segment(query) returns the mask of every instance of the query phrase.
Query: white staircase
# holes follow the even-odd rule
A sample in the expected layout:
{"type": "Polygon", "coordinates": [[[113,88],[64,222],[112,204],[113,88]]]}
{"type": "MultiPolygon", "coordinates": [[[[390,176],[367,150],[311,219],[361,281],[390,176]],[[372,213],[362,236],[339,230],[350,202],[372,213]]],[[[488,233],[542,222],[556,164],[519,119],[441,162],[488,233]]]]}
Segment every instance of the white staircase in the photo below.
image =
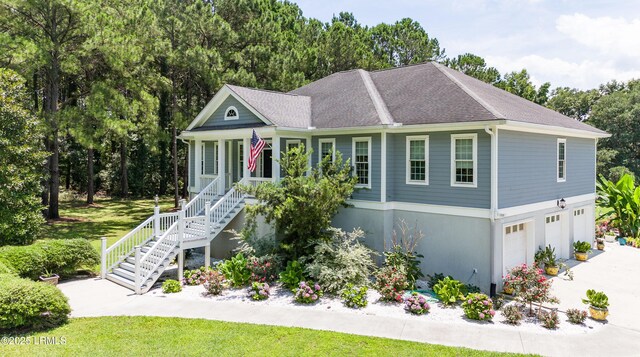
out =
{"type": "Polygon", "coordinates": [[[160,214],[157,206],[153,215],[110,247],[106,249],[106,241],[103,240],[102,250],[101,273],[102,277],[135,291],[138,294],[146,293],[181,250],[206,246],[222,232],[226,226],[244,207],[245,195],[232,188],[222,196],[218,194],[221,189],[220,180],[216,179],[209,184],[178,212],[160,214]]]}

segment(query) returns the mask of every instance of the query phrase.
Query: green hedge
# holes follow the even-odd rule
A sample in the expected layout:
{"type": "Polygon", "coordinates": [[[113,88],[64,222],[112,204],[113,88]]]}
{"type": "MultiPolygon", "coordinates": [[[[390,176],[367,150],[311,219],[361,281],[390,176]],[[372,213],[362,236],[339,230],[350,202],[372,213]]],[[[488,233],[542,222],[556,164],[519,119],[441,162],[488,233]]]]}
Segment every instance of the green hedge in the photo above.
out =
{"type": "Polygon", "coordinates": [[[14,274],[14,273],[13,269],[8,266],[7,265],[0,261],[0,274],[14,274]]]}
{"type": "Polygon", "coordinates": [[[25,246],[6,246],[0,248],[0,263],[3,263],[10,268],[21,277],[28,278],[35,280],[46,271],[57,274],[61,276],[67,276],[74,275],[78,269],[85,267],[92,268],[100,262],[100,258],[98,252],[93,248],[88,240],[84,239],[71,239],[67,240],[40,240],[31,245],[25,246]]]}
{"type": "Polygon", "coordinates": [[[71,311],[67,299],[57,287],[44,283],[32,281],[7,274],[0,274],[0,330],[27,329],[43,329],[57,326],[66,322],[71,311]]]}

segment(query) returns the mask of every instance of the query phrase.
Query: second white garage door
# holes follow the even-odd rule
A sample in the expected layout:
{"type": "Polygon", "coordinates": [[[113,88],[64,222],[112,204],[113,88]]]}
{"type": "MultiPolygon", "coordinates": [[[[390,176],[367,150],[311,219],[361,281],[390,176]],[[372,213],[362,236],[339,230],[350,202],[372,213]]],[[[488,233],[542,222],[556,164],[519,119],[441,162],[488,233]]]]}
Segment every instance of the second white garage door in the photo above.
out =
{"type": "Polygon", "coordinates": [[[521,223],[520,224],[510,225],[505,227],[504,235],[503,258],[503,264],[505,273],[513,267],[527,262],[527,224],[521,223]]]}
{"type": "Polygon", "coordinates": [[[561,214],[553,214],[545,217],[545,246],[550,245],[555,249],[556,258],[561,259],[569,259],[569,238],[564,226],[565,215],[561,214]]]}

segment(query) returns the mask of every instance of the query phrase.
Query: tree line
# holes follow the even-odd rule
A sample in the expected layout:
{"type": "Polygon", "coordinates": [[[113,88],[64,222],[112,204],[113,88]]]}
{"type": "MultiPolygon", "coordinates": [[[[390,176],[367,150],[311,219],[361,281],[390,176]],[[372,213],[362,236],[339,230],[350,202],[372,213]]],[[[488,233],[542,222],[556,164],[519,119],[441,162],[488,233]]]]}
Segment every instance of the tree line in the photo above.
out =
{"type": "Polygon", "coordinates": [[[433,37],[416,21],[406,17],[394,23],[364,26],[350,13],[340,13],[326,23],[304,16],[297,5],[288,1],[264,0],[0,0],[0,66],[20,75],[27,100],[21,100],[35,126],[24,133],[29,138],[17,138],[46,153],[46,162],[38,167],[39,193],[47,218],[59,218],[60,187],[85,193],[89,205],[97,191],[121,197],[173,194],[177,206],[179,198],[187,195],[187,147],[176,138],[224,83],[282,91],[288,91],[335,72],[357,68],[373,70],[429,61],[437,61],[539,104],[546,105],[578,120],[586,120],[606,130],[615,131],[620,120],[627,120],[629,130],[603,143],[603,171],[618,170],[624,167],[638,173],[638,112],[627,108],[638,101],[639,84],[611,82],[594,91],[580,91],[568,88],[550,89],[550,83],[535,87],[526,70],[502,74],[478,56],[470,53],[449,58],[437,39],[433,37]],[[620,148],[620,141],[633,140],[635,147],[628,143],[620,148]]]}

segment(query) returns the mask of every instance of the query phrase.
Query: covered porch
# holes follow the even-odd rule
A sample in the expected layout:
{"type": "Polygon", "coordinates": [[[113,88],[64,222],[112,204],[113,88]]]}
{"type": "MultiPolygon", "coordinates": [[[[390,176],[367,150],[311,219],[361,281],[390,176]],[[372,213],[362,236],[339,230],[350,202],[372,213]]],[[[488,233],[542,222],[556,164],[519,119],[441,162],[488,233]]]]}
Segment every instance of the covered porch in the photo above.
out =
{"type": "Polygon", "coordinates": [[[218,194],[222,195],[236,183],[245,178],[249,181],[255,183],[279,180],[282,175],[279,160],[282,152],[286,152],[290,149],[303,144],[307,148],[311,147],[311,138],[307,136],[289,134],[285,136],[276,134],[273,129],[263,133],[256,131],[267,143],[257,159],[255,172],[249,172],[247,161],[250,151],[250,143],[251,131],[243,130],[241,132],[221,131],[214,131],[200,132],[189,140],[189,192],[192,198],[214,180],[219,178],[218,194]]]}

